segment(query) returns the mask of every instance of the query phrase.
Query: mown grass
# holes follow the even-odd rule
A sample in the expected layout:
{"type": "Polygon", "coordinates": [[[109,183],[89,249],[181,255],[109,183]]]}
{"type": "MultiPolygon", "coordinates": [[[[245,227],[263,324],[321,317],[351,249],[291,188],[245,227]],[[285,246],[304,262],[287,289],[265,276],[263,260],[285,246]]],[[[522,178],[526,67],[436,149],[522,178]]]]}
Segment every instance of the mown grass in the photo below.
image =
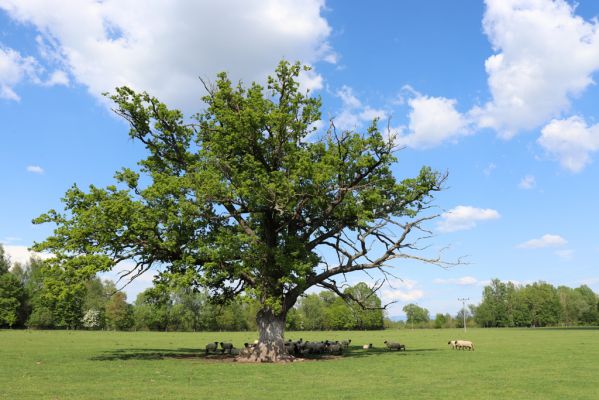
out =
{"type": "Polygon", "coordinates": [[[412,330],[365,332],[290,332],[287,337],[311,340],[351,338],[354,346],[343,358],[282,364],[243,364],[206,359],[202,349],[208,341],[232,341],[238,346],[255,338],[255,334],[223,332],[217,333],[97,332],[73,331],[0,331],[0,399],[177,399],[401,399],[599,399],[599,329],[472,329],[465,334],[459,330],[412,330]],[[450,350],[447,345],[449,339],[467,339],[475,342],[475,352],[450,350]],[[392,340],[407,344],[407,351],[399,353],[383,350],[383,340],[392,340]],[[361,349],[361,344],[373,343],[375,348],[368,352],[361,349]]]}

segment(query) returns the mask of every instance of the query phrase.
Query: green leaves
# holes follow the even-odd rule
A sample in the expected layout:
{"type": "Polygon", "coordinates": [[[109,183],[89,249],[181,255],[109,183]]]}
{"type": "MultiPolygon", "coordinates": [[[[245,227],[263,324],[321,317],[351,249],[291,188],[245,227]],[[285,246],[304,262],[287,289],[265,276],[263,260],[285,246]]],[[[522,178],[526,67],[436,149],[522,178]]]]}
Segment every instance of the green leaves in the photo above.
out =
{"type": "Polygon", "coordinates": [[[0,274],[0,326],[6,326],[11,327],[16,324],[19,318],[19,312],[25,295],[23,285],[16,276],[11,273],[0,274]]]}

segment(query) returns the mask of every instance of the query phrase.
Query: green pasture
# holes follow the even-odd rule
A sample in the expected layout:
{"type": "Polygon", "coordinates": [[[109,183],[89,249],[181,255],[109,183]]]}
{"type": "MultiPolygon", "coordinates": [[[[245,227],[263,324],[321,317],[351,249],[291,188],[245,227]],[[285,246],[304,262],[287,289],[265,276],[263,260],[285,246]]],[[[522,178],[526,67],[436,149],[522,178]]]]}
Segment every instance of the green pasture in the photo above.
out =
{"type": "Polygon", "coordinates": [[[211,332],[193,333],[55,331],[0,331],[0,399],[312,399],[599,399],[599,329],[474,329],[465,333],[460,330],[405,330],[358,332],[289,332],[288,338],[310,340],[351,338],[353,346],[344,357],[324,360],[311,360],[286,364],[243,364],[204,357],[203,347],[210,341],[232,341],[237,347],[256,338],[254,333],[211,332]],[[449,339],[471,339],[477,348],[474,352],[450,350],[447,345],[449,339]],[[406,343],[407,352],[390,352],[383,349],[384,339],[406,343]],[[362,351],[361,344],[374,343],[375,349],[362,351]]]}

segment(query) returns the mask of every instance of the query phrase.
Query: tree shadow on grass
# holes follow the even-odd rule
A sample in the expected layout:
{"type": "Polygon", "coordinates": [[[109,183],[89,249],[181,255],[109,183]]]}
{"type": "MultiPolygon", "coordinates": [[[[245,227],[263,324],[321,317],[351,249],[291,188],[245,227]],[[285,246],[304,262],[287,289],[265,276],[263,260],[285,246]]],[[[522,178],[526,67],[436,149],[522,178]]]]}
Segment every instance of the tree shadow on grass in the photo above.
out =
{"type": "MultiPolygon", "coordinates": [[[[141,348],[130,348],[107,351],[102,354],[92,357],[91,360],[96,361],[137,360],[189,359],[194,360],[217,361],[234,361],[235,355],[219,352],[206,354],[204,349],[185,348],[169,349],[141,348]]],[[[412,356],[423,355],[429,352],[439,351],[441,349],[431,348],[406,349],[406,351],[392,351],[383,347],[365,350],[357,346],[352,346],[341,355],[321,354],[323,355],[305,355],[298,358],[315,361],[320,360],[324,361],[327,360],[347,358],[356,358],[373,357],[396,353],[400,356],[412,356]]]]}
{"type": "Polygon", "coordinates": [[[371,357],[380,356],[387,354],[396,354],[404,356],[410,356],[423,355],[429,352],[439,351],[442,349],[434,348],[416,348],[412,349],[408,348],[404,351],[400,351],[390,350],[384,347],[377,348],[373,348],[366,350],[360,347],[354,346],[356,347],[350,347],[348,351],[344,355],[344,357],[353,358],[371,357]]]}
{"type": "Polygon", "coordinates": [[[206,355],[204,349],[185,348],[169,349],[156,349],[148,348],[146,349],[134,348],[128,349],[119,349],[111,351],[107,351],[100,355],[92,357],[91,360],[96,361],[134,360],[158,360],[171,358],[172,359],[203,359],[207,360],[228,359],[233,359],[234,355],[219,353],[211,353],[206,355]]]}

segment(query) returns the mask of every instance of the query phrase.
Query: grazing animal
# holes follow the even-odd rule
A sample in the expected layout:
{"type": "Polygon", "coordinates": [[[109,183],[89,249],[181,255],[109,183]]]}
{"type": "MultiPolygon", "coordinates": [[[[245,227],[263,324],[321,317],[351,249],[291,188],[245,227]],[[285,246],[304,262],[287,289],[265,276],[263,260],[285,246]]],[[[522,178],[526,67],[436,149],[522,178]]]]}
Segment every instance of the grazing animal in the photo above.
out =
{"type": "Polygon", "coordinates": [[[223,353],[227,352],[227,353],[231,354],[231,352],[233,349],[234,348],[232,343],[222,342],[220,342],[220,343],[222,350],[223,353]]]}
{"type": "Polygon", "coordinates": [[[466,349],[474,351],[474,346],[472,342],[471,341],[461,340],[457,340],[456,343],[456,347],[459,349],[466,349]]]}
{"type": "Polygon", "coordinates": [[[326,345],[324,342],[304,342],[304,345],[302,349],[302,353],[313,354],[321,354],[325,351],[326,345]]]}
{"type": "Polygon", "coordinates": [[[371,349],[372,347],[372,343],[368,344],[366,344],[361,347],[365,350],[371,349]]]}
{"type": "Polygon", "coordinates": [[[456,346],[457,340],[450,340],[448,343],[448,344],[452,349],[456,349],[456,346]]]}
{"type": "Polygon", "coordinates": [[[389,350],[395,350],[399,351],[403,350],[404,351],[406,350],[405,345],[403,345],[399,343],[384,341],[385,344],[389,350]]]}
{"type": "Polygon", "coordinates": [[[313,342],[312,350],[314,354],[322,354],[326,349],[327,345],[323,342],[313,342]]]}
{"type": "Polygon", "coordinates": [[[218,347],[218,342],[214,342],[212,343],[208,343],[205,347],[205,352],[206,356],[209,352],[216,352],[218,347]]]}
{"type": "Polygon", "coordinates": [[[327,349],[329,353],[334,354],[341,355],[343,352],[344,347],[343,344],[335,343],[330,343],[327,349]]]}
{"type": "Polygon", "coordinates": [[[341,341],[341,345],[342,345],[344,349],[347,349],[351,343],[351,339],[347,340],[345,340],[341,341]]]}
{"type": "Polygon", "coordinates": [[[300,347],[298,343],[290,340],[284,343],[285,347],[288,354],[291,354],[296,355],[300,353],[300,347]]]}

